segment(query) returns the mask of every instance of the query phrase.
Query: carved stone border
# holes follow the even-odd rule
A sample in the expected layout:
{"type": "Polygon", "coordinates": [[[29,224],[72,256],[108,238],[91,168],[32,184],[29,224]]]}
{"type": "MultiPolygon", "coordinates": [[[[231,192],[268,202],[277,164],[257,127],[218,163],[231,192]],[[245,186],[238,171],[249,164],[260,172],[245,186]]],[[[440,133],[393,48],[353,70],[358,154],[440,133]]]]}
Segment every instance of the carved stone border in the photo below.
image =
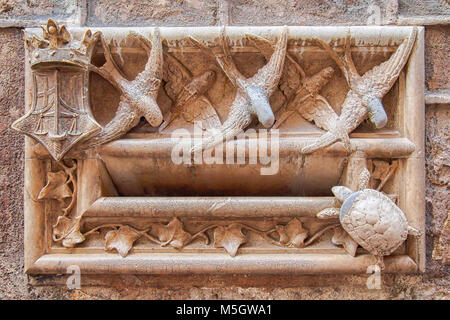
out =
{"type": "MultiPolygon", "coordinates": [[[[282,254],[278,253],[264,254],[247,254],[231,257],[225,253],[134,253],[125,259],[116,254],[103,253],[87,254],[74,252],[70,253],[48,253],[47,248],[50,233],[46,230],[45,203],[33,200],[45,184],[48,161],[35,156],[33,148],[34,142],[27,136],[25,146],[25,270],[28,274],[56,274],[65,273],[69,265],[79,265],[82,273],[149,273],[160,274],[183,273],[302,273],[308,274],[321,273],[365,273],[368,265],[373,264],[373,257],[365,254],[354,257],[343,254],[282,254]]],[[[400,88],[405,88],[402,117],[403,129],[402,135],[415,144],[415,151],[405,159],[399,169],[403,180],[399,196],[399,206],[405,212],[410,223],[423,232],[425,228],[424,173],[424,28],[419,28],[418,36],[406,68],[405,76],[400,78],[401,83],[400,88]]],[[[407,245],[408,255],[390,256],[385,259],[387,273],[400,273],[423,272],[425,267],[425,236],[423,235],[417,240],[408,240],[407,245]]],[[[305,34],[307,28],[324,37],[328,31],[335,34],[349,30],[357,35],[364,34],[368,37],[377,35],[381,32],[386,35],[396,27],[346,27],[320,28],[290,27],[294,34],[305,34]]],[[[201,35],[216,34],[217,28],[189,28],[183,31],[177,28],[161,28],[161,33],[169,37],[181,33],[197,32],[201,35]]],[[[31,101],[31,79],[27,76],[25,85],[26,97],[26,105],[29,106],[31,101]]],[[[235,35],[240,33],[240,27],[229,27],[235,35]]],[[[31,74],[29,64],[26,62],[26,74],[31,74]]],[[[270,28],[261,27],[262,33],[266,32],[270,33],[270,28]]],[[[114,32],[105,27],[102,31],[114,32]]],[[[82,200],[77,203],[82,205],[82,200]]]]}

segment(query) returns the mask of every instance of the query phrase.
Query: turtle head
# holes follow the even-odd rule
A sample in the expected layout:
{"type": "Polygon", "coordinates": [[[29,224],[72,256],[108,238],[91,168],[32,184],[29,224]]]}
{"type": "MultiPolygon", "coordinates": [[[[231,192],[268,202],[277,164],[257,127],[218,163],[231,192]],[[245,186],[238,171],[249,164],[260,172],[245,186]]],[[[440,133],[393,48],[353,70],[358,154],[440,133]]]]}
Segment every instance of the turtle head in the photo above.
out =
{"type": "Polygon", "coordinates": [[[332,192],[337,199],[342,203],[353,193],[350,189],[344,186],[335,186],[332,188],[332,192]]]}

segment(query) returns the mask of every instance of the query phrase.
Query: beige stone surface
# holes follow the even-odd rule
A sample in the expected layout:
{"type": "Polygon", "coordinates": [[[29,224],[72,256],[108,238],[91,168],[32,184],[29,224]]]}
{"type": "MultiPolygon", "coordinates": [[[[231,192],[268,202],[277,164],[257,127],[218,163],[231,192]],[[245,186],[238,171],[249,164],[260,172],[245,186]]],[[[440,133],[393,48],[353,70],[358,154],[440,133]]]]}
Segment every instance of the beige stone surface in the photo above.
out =
{"type": "MultiPolygon", "coordinates": [[[[192,275],[162,276],[117,276],[112,279],[101,275],[82,277],[82,290],[68,290],[65,285],[66,276],[25,277],[23,270],[23,137],[17,134],[9,127],[12,121],[18,118],[24,111],[24,64],[23,39],[19,29],[0,29],[0,166],[0,299],[212,299],[443,299],[449,299],[450,273],[442,261],[433,259],[432,254],[449,211],[448,124],[450,120],[449,105],[428,105],[426,113],[426,151],[427,169],[426,212],[427,260],[426,273],[419,275],[384,275],[382,290],[367,290],[366,285],[367,276],[306,276],[274,275],[261,277],[249,275],[207,276],[192,275]]],[[[232,22],[247,24],[316,24],[320,25],[345,24],[364,24],[360,16],[364,10],[354,1],[343,6],[340,1],[330,3],[321,16],[299,21],[288,13],[288,8],[297,1],[267,1],[257,7],[253,1],[233,1],[232,22]],[[280,7],[285,14],[276,15],[280,7]],[[340,16],[342,20],[337,21],[334,16],[340,16]],[[339,15],[348,11],[348,16],[339,15]]],[[[96,1],[90,9],[88,21],[92,24],[115,24],[114,19],[123,25],[159,24],[164,25],[185,24],[198,25],[213,24],[218,21],[214,9],[205,12],[204,6],[187,8],[185,2],[176,2],[175,9],[160,5],[160,12],[154,16],[150,12],[145,20],[135,14],[119,9],[127,4],[121,4],[113,10],[117,14],[110,19],[98,8],[109,6],[96,1]]],[[[448,89],[448,26],[435,26],[426,28],[426,84],[429,89],[448,89]]],[[[421,6],[417,9],[404,11],[400,0],[400,11],[418,15],[440,15],[441,11],[421,6]]],[[[8,6],[0,6],[0,12],[4,13],[8,6]]],[[[24,14],[28,14],[31,9],[24,7],[24,14]]],[[[302,11],[297,11],[295,16],[302,17],[302,11]]],[[[442,5],[444,1],[434,1],[442,5]]],[[[138,1],[126,1],[132,4],[138,1]]]]}
{"type": "MultiPolygon", "coordinates": [[[[426,192],[427,212],[427,219],[429,222],[427,225],[427,245],[429,249],[433,251],[430,263],[437,267],[438,262],[434,260],[436,254],[440,249],[439,238],[444,231],[444,224],[450,210],[450,193],[449,189],[450,181],[450,153],[449,149],[450,137],[449,133],[450,131],[450,105],[445,104],[443,105],[429,105],[426,111],[426,144],[427,160],[426,164],[427,172],[427,188],[426,192]]],[[[449,252],[442,252],[442,255],[449,257],[449,252]]]]}
{"type": "Polygon", "coordinates": [[[450,58],[450,44],[449,40],[450,34],[450,26],[431,26],[426,29],[425,38],[426,43],[425,50],[426,82],[427,88],[431,90],[440,89],[450,89],[450,79],[448,75],[448,62],[450,58]]]}
{"type": "Polygon", "coordinates": [[[127,26],[140,25],[144,26],[161,25],[183,26],[184,25],[213,25],[216,20],[217,1],[213,0],[187,0],[183,1],[163,0],[120,0],[116,1],[100,0],[95,0],[88,3],[88,13],[87,24],[101,26],[127,26]]]}
{"type": "Polygon", "coordinates": [[[406,16],[433,16],[450,15],[450,5],[448,1],[438,0],[399,0],[398,2],[399,14],[406,16]]]}
{"type": "Polygon", "coordinates": [[[364,25],[373,23],[374,14],[380,13],[379,19],[377,24],[391,24],[395,23],[398,9],[397,6],[397,1],[387,0],[378,0],[374,1],[366,0],[359,0],[341,1],[337,0],[329,1],[324,0],[316,1],[309,0],[305,1],[291,0],[232,0],[231,15],[230,19],[233,24],[246,25],[251,25],[255,24],[260,25],[284,24],[293,25],[364,25]]]}
{"type": "Polygon", "coordinates": [[[0,27],[10,26],[19,27],[26,27],[39,26],[40,23],[45,23],[48,18],[55,18],[62,22],[66,22],[72,24],[79,24],[83,22],[86,2],[85,0],[2,0],[0,2],[0,27]]]}
{"type": "Polygon", "coordinates": [[[6,297],[22,291],[22,297],[26,290],[25,283],[27,278],[22,274],[23,256],[23,178],[24,138],[18,138],[8,123],[23,112],[24,104],[24,73],[23,64],[11,62],[24,60],[23,39],[19,29],[0,29],[0,66],[1,70],[0,77],[0,115],[1,119],[0,130],[0,169],[0,229],[0,280],[3,285],[1,294],[6,297]]]}

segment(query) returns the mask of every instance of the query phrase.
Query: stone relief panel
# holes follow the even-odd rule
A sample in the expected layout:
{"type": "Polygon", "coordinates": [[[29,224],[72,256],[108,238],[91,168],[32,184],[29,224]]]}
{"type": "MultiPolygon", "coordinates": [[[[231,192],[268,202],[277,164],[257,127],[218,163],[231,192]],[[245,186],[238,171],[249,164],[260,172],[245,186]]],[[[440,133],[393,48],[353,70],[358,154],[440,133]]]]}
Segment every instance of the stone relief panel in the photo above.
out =
{"type": "Polygon", "coordinates": [[[25,199],[26,233],[26,269],[28,273],[61,273],[69,265],[78,264],[84,272],[124,273],[213,272],[246,273],[323,273],[364,272],[375,263],[386,272],[417,272],[424,267],[423,29],[415,27],[251,27],[129,28],[69,29],[50,19],[41,29],[26,29],[26,114],[11,125],[26,136],[26,195],[25,199]]]}

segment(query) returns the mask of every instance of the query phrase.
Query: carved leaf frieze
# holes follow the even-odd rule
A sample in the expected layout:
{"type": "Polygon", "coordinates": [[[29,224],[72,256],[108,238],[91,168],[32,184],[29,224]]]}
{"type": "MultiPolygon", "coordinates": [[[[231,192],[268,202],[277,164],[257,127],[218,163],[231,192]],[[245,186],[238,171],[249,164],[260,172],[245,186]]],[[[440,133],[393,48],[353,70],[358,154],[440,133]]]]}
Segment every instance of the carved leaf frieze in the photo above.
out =
{"type": "Polygon", "coordinates": [[[161,224],[154,224],[151,228],[151,232],[158,238],[161,243],[161,246],[165,246],[169,245],[177,249],[180,249],[193,240],[193,236],[184,230],[182,222],[178,218],[173,218],[167,225],[161,224]]]}
{"type": "Polygon", "coordinates": [[[247,242],[247,238],[242,231],[242,226],[239,224],[232,224],[228,226],[218,226],[214,231],[214,247],[219,248],[223,248],[233,257],[236,255],[238,250],[241,245],[247,242]]]}
{"type": "Polygon", "coordinates": [[[78,244],[83,242],[85,239],[84,235],[80,231],[80,219],[72,219],[65,216],[59,216],[55,225],[53,225],[53,241],[62,241],[62,244],[64,247],[71,248],[78,244]]]}
{"type": "Polygon", "coordinates": [[[344,249],[349,255],[354,256],[356,255],[356,251],[358,247],[358,243],[352,239],[350,235],[341,227],[336,227],[331,242],[336,245],[343,246],[344,249]]]}
{"type": "Polygon", "coordinates": [[[308,237],[308,230],[304,228],[302,224],[298,219],[294,218],[286,225],[277,225],[276,230],[279,234],[279,242],[284,245],[293,246],[299,248],[303,246],[306,238],[308,237]]]}
{"type": "Polygon", "coordinates": [[[72,191],[68,184],[68,175],[63,170],[56,172],[47,172],[47,183],[40,192],[38,196],[38,200],[47,199],[53,199],[60,200],[72,197],[72,191]]]}
{"type": "Polygon", "coordinates": [[[262,230],[240,222],[234,222],[228,225],[211,224],[204,227],[196,233],[191,233],[185,230],[183,224],[178,218],[174,218],[167,223],[151,223],[146,229],[140,230],[132,226],[124,224],[110,224],[100,225],[82,233],[79,225],[81,218],[74,221],[61,215],[53,231],[57,241],[63,240],[62,244],[66,247],[72,247],[84,241],[91,235],[97,233],[102,229],[109,230],[105,237],[105,250],[118,252],[123,257],[127,256],[136,241],[142,237],[162,247],[169,246],[180,250],[197,239],[202,239],[206,245],[210,245],[210,236],[212,236],[214,248],[222,248],[233,257],[237,254],[240,247],[248,242],[247,232],[251,232],[261,237],[267,242],[277,246],[289,248],[303,248],[308,246],[318,239],[327,231],[335,228],[336,224],[326,225],[309,237],[309,232],[298,219],[294,218],[285,225],[279,224],[268,230],[262,230]]]}
{"type": "Polygon", "coordinates": [[[55,164],[63,169],[57,172],[47,171],[47,183],[41,190],[38,196],[38,200],[44,201],[53,200],[58,200],[61,214],[57,217],[56,222],[52,227],[52,235],[53,241],[57,242],[61,241],[63,246],[69,248],[73,247],[77,244],[81,243],[86,239],[80,231],[81,215],[76,214],[73,209],[77,200],[77,182],[76,178],[77,162],[73,160],[70,166],[61,161],[55,164]],[[66,205],[66,199],[70,198],[70,202],[66,205]]]}
{"type": "Polygon", "coordinates": [[[116,230],[112,230],[108,232],[105,237],[105,250],[116,250],[122,257],[126,256],[133,246],[134,242],[141,237],[141,233],[138,232],[134,229],[128,226],[121,226],[116,230]]]}

